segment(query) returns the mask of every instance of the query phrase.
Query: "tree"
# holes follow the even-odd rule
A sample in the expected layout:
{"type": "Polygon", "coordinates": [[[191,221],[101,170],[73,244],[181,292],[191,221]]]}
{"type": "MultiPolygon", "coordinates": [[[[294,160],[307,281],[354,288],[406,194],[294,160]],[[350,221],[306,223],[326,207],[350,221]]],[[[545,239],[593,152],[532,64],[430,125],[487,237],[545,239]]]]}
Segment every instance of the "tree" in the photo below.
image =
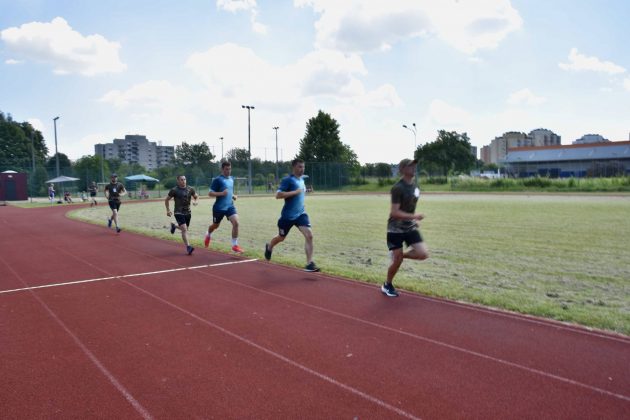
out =
{"type": "Polygon", "coordinates": [[[182,165],[189,165],[197,167],[204,167],[210,164],[214,158],[214,156],[211,152],[209,146],[204,142],[197,144],[189,144],[183,141],[181,145],[176,146],[175,151],[175,159],[177,164],[182,165]]]}
{"type": "Polygon", "coordinates": [[[233,168],[247,168],[249,156],[248,150],[244,148],[233,148],[228,151],[225,156],[225,160],[229,161],[232,165],[233,168]]]}
{"type": "MultiPolygon", "coordinates": [[[[59,161],[60,175],[70,176],[73,174],[72,169],[72,164],[68,156],[62,153],[58,153],[59,157],[59,161]]],[[[56,177],[57,176],[56,169],[56,155],[52,155],[48,160],[46,164],[46,167],[49,173],[56,177]]]]}
{"type": "Polygon", "coordinates": [[[466,172],[473,168],[475,163],[476,159],[471,150],[471,145],[468,137],[466,133],[448,132],[441,129],[435,142],[425,144],[424,146],[418,148],[415,154],[415,158],[419,159],[419,164],[423,170],[432,173],[438,172],[442,175],[446,176],[452,173],[462,172],[466,172]]]}
{"type": "Polygon", "coordinates": [[[73,166],[74,174],[82,180],[82,184],[87,190],[87,187],[92,181],[97,182],[104,182],[109,179],[110,172],[108,163],[99,155],[93,156],[83,156],[76,161],[73,166]],[[103,159],[103,166],[101,166],[101,162],[103,159]],[[101,175],[103,175],[103,180],[101,175]]]}
{"type": "Polygon", "coordinates": [[[307,123],[305,136],[300,141],[300,148],[297,156],[307,162],[336,162],[348,164],[352,166],[358,166],[357,154],[347,145],[341,142],[339,134],[339,126],[336,120],[326,113],[320,110],[316,117],[311,118],[307,123]]]}
{"type": "Polygon", "coordinates": [[[20,171],[32,172],[32,160],[34,154],[36,165],[43,163],[48,152],[41,132],[36,130],[27,122],[20,123],[16,122],[12,119],[10,114],[6,116],[0,111],[0,171],[10,169],[20,171]]]}

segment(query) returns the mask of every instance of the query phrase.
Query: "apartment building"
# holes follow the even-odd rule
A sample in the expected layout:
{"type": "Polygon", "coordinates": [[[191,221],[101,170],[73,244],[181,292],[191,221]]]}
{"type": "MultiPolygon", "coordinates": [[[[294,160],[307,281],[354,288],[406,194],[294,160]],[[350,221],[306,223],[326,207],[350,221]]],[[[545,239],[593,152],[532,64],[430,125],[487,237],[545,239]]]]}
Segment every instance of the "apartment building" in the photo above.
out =
{"type": "Polygon", "coordinates": [[[493,139],[490,145],[482,147],[480,157],[485,163],[498,163],[505,159],[509,149],[528,147],[534,147],[557,146],[561,144],[561,137],[547,129],[540,128],[531,131],[529,134],[514,131],[505,133],[501,136],[493,139]]]}
{"type": "Polygon", "coordinates": [[[174,159],[174,146],[162,146],[150,141],[143,135],[126,135],[124,139],[114,139],[112,143],[98,144],[95,145],[95,154],[103,156],[107,159],[119,158],[122,162],[129,164],[134,163],[140,164],[148,170],[153,170],[169,164],[174,159]]]}

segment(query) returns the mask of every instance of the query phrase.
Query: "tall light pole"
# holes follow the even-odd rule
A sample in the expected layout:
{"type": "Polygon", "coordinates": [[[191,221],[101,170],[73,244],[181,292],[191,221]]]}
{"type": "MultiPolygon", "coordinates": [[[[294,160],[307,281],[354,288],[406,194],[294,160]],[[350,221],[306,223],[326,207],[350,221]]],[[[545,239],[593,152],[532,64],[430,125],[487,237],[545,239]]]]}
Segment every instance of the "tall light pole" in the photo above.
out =
{"type": "Polygon", "coordinates": [[[251,132],[250,115],[250,111],[256,107],[242,104],[242,109],[247,109],[248,113],[248,188],[249,194],[252,194],[252,176],[251,155],[251,132]]]}
{"type": "Polygon", "coordinates": [[[277,126],[271,128],[275,130],[275,140],[276,168],[276,182],[277,184],[279,180],[279,176],[278,157],[278,131],[279,127],[277,126]]]}
{"type": "Polygon", "coordinates": [[[402,127],[412,132],[414,136],[414,155],[413,153],[412,157],[415,158],[415,153],[417,149],[417,141],[416,139],[417,135],[417,131],[416,124],[414,123],[412,123],[412,128],[408,127],[407,125],[403,124],[402,127]]]}
{"type": "Polygon", "coordinates": [[[223,143],[224,137],[220,137],[221,145],[221,160],[222,162],[224,157],[223,148],[223,143]]]}
{"type": "Polygon", "coordinates": [[[104,183],[104,169],[105,151],[105,144],[102,144],[101,151],[101,182],[104,183]]]}
{"type": "MultiPolygon", "coordinates": [[[[412,159],[415,159],[415,155],[417,150],[417,131],[416,124],[412,122],[412,128],[409,127],[405,124],[402,125],[402,127],[412,132],[414,136],[414,150],[412,155],[412,159]]],[[[415,174],[417,180],[418,175],[417,170],[417,164],[415,174]]]]}
{"type": "Polygon", "coordinates": [[[56,162],[56,176],[59,177],[60,175],[60,171],[59,156],[57,146],[57,135],[56,122],[60,117],[58,116],[54,118],[53,117],[54,127],[55,148],[56,162]]]}

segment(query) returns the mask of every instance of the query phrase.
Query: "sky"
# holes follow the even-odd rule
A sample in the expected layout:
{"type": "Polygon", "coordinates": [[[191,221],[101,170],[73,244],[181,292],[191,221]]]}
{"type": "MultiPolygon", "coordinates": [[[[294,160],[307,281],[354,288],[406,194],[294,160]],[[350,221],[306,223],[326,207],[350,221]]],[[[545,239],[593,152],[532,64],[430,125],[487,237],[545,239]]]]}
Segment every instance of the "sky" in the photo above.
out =
{"type": "Polygon", "coordinates": [[[248,148],[248,111],[243,105],[253,106],[250,118],[252,156],[275,161],[276,129],[280,160],[291,160],[296,154],[308,120],[322,110],[339,122],[341,141],[353,149],[361,163],[396,162],[412,155],[415,146],[436,140],[438,130],[465,132],[479,149],[507,131],[527,132],[546,127],[562,137],[562,144],[570,144],[585,134],[599,134],[614,142],[630,139],[630,64],[629,41],[630,3],[626,0],[183,0],[0,0],[0,110],[17,121],[28,121],[43,133],[51,156],[55,150],[53,117],[57,119],[57,149],[72,159],[94,154],[94,145],[137,133],[163,145],[206,142],[218,158],[232,148],[248,148]]]}

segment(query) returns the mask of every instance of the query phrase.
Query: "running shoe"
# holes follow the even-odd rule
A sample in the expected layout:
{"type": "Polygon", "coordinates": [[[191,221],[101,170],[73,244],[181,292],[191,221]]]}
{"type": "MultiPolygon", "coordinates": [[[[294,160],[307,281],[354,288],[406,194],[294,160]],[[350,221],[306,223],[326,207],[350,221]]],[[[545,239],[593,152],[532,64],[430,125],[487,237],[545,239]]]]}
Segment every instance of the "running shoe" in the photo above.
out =
{"type": "Polygon", "coordinates": [[[107,219],[107,224],[108,228],[111,228],[112,224],[112,219],[110,218],[107,219]]]}
{"type": "Polygon", "coordinates": [[[174,234],[176,229],[176,225],[175,224],[171,222],[170,233],[173,234],[174,234]]]}
{"type": "Polygon", "coordinates": [[[116,232],[119,233],[121,232],[121,228],[117,227],[116,228],[116,232]]]}
{"type": "Polygon", "coordinates": [[[206,234],[204,241],[204,245],[207,249],[208,248],[211,240],[211,237],[210,236],[206,234]]]}
{"type": "Polygon", "coordinates": [[[305,266],[304,271],[311,272],[319,272],[320,270],[313,261],[311,262],[305,266]]]}
{"type": "Polygon", "coordinates": [[[397,297],[400,295],[399,294],[396,290],[392,284],[384,283],[381,288],[382,293],[389,297],[397,297]]]}
{"type": "Polygon", "coordinates": [[[187,254],[190,255],[193,253],[194,249],[195,248],[189,245],[187,247],[187,254]]]}
{"type": "Polygon", "coordinates": [[[244,251],[239,245],[235,245],[233,246],[232,247],[232,251],[236,253],[243,253],[244,251]]]}
{"type": "Polygon", "coordinates": [[[269,245],[269,243],[266,243],[265,246],[264,256],[267,261],[270,261],[272,256],[272,250],[269,245]]]}

